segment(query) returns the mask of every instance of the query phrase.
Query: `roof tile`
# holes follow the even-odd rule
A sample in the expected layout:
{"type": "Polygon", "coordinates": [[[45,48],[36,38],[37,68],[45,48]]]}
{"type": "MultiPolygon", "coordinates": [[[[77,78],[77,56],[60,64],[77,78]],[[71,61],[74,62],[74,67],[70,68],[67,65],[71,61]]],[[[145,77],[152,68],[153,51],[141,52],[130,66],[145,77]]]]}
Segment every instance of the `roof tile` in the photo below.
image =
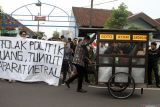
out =
{"type": "MultiPolygon", "coordinates": [[[[76,19],[77,23],[77,25],[85,27],[88,27],[90,22],[90,18],[91,10],[90,8],[74,7],[73,8],[73,13],[76,19]]],[[[91,23],[92,22],[93,27],[97,27],[102,28],[106,20],[111,17],[112,14],[112,10],[97,9],[93,9],[92,19],[91,23]]]]}

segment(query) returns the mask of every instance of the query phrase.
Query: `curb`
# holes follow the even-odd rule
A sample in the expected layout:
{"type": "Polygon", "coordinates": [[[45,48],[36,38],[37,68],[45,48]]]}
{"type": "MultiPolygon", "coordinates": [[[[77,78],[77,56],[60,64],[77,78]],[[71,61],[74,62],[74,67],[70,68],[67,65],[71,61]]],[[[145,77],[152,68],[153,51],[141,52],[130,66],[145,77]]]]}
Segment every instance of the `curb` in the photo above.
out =
{"type": "MultiPolygon", "coordinates": [[[[157,87],[153,88],[142,88],[145,90],[151,90],[156,91],[160,91],[160,88],[155,88],[157,87]]],[[[109,87],[104,87],[91,85],[88,85],[88,87],[95,88],[104,89],[102,88],[107,88],[109,87]]],[[[137,89],[142,89],[140,88],[134,88],[137,89]]]]}

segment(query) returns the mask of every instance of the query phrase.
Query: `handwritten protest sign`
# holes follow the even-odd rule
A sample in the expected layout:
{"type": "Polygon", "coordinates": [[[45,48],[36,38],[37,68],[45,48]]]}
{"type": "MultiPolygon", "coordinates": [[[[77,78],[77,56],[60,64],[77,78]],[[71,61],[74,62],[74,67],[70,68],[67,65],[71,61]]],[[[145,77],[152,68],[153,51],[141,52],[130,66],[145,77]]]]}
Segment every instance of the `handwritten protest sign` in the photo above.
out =
{"type": "Polygon", "coordinates": [[[57,86],[59,82],[60,73],[63,59],[64,49],[64,44],[63,42],[55,41],[48,41],[29,39],[20,38],[4,37],[0,37],[0,78],[15,80],[24,82],[28,82],[43,81],[49,84],[50,85],[55,85],[57,86]]]}

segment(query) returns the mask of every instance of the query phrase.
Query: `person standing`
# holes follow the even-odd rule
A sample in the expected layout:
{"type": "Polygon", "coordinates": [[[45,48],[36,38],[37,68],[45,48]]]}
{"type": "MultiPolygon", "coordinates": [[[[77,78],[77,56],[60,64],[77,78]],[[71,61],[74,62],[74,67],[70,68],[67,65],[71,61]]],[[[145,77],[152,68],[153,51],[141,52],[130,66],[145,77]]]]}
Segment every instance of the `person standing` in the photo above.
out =
{"type": "MultiPolygon", "coordinates": [[[[23,38],[27,38],[27,32],[23,30],[19,32],[19,37],[23,38]]],[[[16,80],[11,78],[8,80],[11,84],[11,82],[16,82],[16,80]]]]}
{"type": "Polygon", "coordinates": [[[60,40],[64,42],[68,42],[67,41],[64,35],[61,35],[60,40]]]}
{"type": "Polygon", "coordinates": [[[73,52],[74,52],[78,42],[77,38],[74,38],[73,41],[73,52]]]}
{"type": "Polygon", "coordinates": [[[159,81],[158,70],[159,72],[158,67],[158,60],[160,56],[160,52],[157,48],[156,45],[157,47],[157,43],[156,42],[152,42],[151,45],[151,49],[149,49],[148,56],[148,85],[151,85],[152,83],[152,69],[154,72],[154,74],[156,82],[156,86],[159,88],[160,88],[159,83],[159,81]]]}
{"type": "Polygon", "coordinates": [[[20,34],[19,32],[20,37],[25,38],[27,38],[27,32],[23,30],[21,32],[20,30],[20,34]]]}
{"type": "Polygon", "coordinates": [[[67,44],[65,41],[64,46],[64,55],[62,67],[62,73],[63,75],[62,82],[63,85],[66,79],[67,74],[69,71],[69,63],[71,62],[70,59],[71,61],[72,52],[71,48],[67,46],[67,44]]]}
{"type": "Polygon", "coordinates": [[[87,57],[84,61],[84,66],[85,70],[84,77],[86,83],[90,83],[89,79],[88,78],[88,67],[90,58],[89,57],[89,48],[88,50],[89,47],[88,46],[84,48],[85,50],[85,56],[87,57]],[[88,59],[89,59],[89,60],[88,61],[88,59]]]}
{"type": "MultiPolygon", "coordinates": [[[[70,83],[76,79],[77,78],[78,78],[77,91],[78,92],[84,93],[87,92],[86,90],[82,89],[82,85],[85,69],[85,60],[89,60],[89,59],[86,55],[86,46],[90,44],[92,41],[89,36],[85,36],[83,40],[76,46],[75,52],[73,60],[73,64],[75,65],[77,72],[77,73],[72,76],[65,82],[68,88],[70,88],[70,83]]],[[[94,41],[94,38],[93,39],[94,41]]]]}

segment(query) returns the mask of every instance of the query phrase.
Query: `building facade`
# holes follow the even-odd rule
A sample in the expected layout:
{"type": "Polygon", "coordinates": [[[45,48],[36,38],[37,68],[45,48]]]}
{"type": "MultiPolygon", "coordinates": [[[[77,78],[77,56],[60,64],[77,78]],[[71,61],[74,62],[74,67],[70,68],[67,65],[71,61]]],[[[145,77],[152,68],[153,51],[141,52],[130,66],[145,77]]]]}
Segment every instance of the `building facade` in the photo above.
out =
{"type": "MultiPolygon", "coordinates": [[[[90,20],[92,25],[92,28],[103,28],[105,23],[112,15],[112,10],[98,9],[93,9],[92,12],[92,19],[90,16],[91,11],[90,8],[74,7],[72,9],[72,16],[74,17],[75,21],[75,23],[70,23],[71,25],[75,24],[75,26],[77,26],[75,30],[75,28],[71,28],[70,31],[72,31],[77,37],[78,33],[78,28],[81,27],[86,28],[90,27],[90,20]]],[[[131,27],[131,26],[135,26],[141,29],[152,29],[157,31],[157,33],[155,33],[154,32],[153,37],[160,38],[160,19],[153,19],[149,16],[142,12],[141,13],[135,14],[130,13],[129,17],[128,18],[128,25],[123,29],[127,29],[131,27]]]]}

